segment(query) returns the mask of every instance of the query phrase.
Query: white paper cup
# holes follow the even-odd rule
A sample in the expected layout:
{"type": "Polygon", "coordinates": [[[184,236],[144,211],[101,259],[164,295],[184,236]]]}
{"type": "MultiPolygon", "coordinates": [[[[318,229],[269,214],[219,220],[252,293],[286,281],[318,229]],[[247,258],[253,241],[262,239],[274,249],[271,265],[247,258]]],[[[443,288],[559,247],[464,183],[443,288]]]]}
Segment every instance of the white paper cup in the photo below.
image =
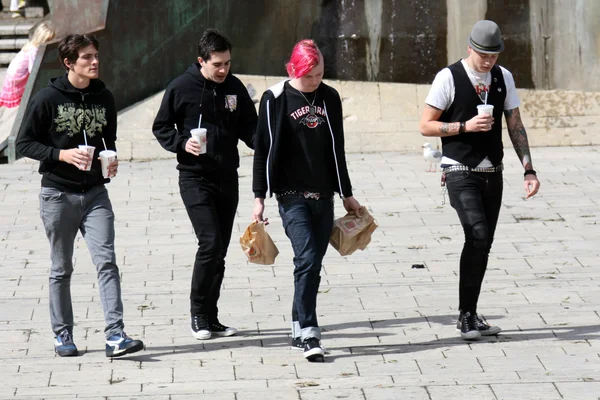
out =
{"type": "Polygon", "coordinates": [[[489,104],[482,104],[477,106],[478,111],[478,115],[484,115],[488,114],[491,116],[493,116],[493,112],[494,106],[489,104]]]}
{"type": "Polygon", "coordinates": [[[102,172],[104,178],[108,178],[109,176],[108,168],[109,164],[116,160],[117,154],[115,151],[111,150],[104,150],[99,153],[100,158],[101,162],[102,172]]]}
{"type": "Polygon", "coordinates": [[[204,155],[207,151],[207,130],[204,128],[197,128],[191,130],[190,133],[193,140],[200,144],[201,148],[200,153],[204,155]]]}
{"type": "Polygon", "coordinates": [[[85,171],[90,171],[91,169],[92,164],[95,150],[94,146],[83,145],[79,145],[78,148],[87,152],[90,158],[90,162],[86,165],[79,164],[79,169],[85,171]]]}

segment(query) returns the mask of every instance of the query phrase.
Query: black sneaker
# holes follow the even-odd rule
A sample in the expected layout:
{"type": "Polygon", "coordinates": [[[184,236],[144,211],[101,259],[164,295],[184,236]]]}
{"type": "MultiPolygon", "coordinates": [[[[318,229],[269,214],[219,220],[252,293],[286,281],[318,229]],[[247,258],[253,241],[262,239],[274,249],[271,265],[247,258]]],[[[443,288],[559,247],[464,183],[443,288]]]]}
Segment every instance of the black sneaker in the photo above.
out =
{"type": "Polygon", "coordinates": [[[304,351],[303,354],[306,359],[311,362],[323,362],[325,353],[324,349],[321,347],[320,340],[314,337],[310,337],[305,339],[303,343],[304,347],[304,351]]]}
{"type": "Polygon", "coordinates": [[[206,316],[202,315],[191,315],[191,330],[194,337],[199,340],[206,340],[211,338],[211,330],[210,325],[206,316]]]}
{"type": "MultiPolygon", "coordinates": [[[[482,336],[491,336],[496,335],[501,332],[501,328],[497,326],[491,326],[486,323],[480,316],[476,314],[475,317],[475,326],[482,336]]],[[[457,331],[461,332],[461,322],[463,314],[461,312],[459,317],[457,321],[457,325],[456,327],[457,331]]]]}
{"type": "Polygon", "coordinates": [[[213,335],[226,337],[235,335],[239,332],[236,328],[230,327],[225,326],[218,321],[218,319],[213,320],[215,321],[210,322],[209,327],[210,327],[210,331],[213,335]]]}
{"type": "Polygon", "coordinates": [[[55,342],[54,346],[56,354],[61,357],[65,357],[78,356],[78,349],[74,343],[72,334],[69,329],[66,328],[59,332],[55,338],[55,342]]]}
{"type": "Polygon", "coordinates": [[[457,330],[459,330],[462,338],[467,340],[471,340],[478,339],[481,335],[477,327],[476,315],[472,314],[469,312],[464,313],[460,313],[457,323],[457,330]]]}
{"type": "Polygon", "coordinates": [[[501,328],[497,326],[491,326],[486,323],[479,315],[475,315],[476,325],[477,330],[479,331],[482,336],[489,336],[496,335],[501,332],[501,328]]]}
{"type": "Polygon", "coordinates": [[[300,337],[296,338],[293,338],[291,342],[291,348],[293,349],[300,350],[304,350],[304,343],[300,337]]]}

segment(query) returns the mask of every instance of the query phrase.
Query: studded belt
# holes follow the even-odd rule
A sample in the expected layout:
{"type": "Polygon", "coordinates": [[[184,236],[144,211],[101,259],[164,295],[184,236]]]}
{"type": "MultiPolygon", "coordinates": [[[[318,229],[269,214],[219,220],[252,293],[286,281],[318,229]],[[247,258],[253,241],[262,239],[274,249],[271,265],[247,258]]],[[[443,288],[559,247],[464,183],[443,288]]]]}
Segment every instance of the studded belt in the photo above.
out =
{"type": "Polygon", "coordinates": [[[448,167],[442,169],[443,173],[447,173],[451,172],[460,171],[479,172],[484,173],[492,173],[499,172],[503,171],[503,164],[495,167],[470,167],[463,165],[452,165],[448,167]]]}
{"type": "Polygon", "coordinates": [[[323,197],[328,197],[326,198],[332,197],[332,194],[326,194],[317,192],[303,191],[285,191],[281,192],[275,193],[275,196],[277,200],[284,196],[288,196],[292,195],[297,196],[302,196],[307,199],[313,199],[318,200],[323,197]]]}

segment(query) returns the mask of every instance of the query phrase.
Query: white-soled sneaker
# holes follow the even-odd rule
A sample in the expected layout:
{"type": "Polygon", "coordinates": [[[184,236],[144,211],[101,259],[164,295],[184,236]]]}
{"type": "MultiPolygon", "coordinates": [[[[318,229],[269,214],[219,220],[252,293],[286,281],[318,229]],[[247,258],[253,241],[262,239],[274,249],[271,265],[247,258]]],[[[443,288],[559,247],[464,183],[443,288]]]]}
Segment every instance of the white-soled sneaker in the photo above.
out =
{"type": "Polygon", "coordinates": [[[211,332],[210,325],[206,316],[202,315],[191,315],[191,330],[192,334],[196,339],[201,340],[206,340],[211,338],[211,332]]]}
{"type": "Polygon", "coordinates": [[[311,362],[323,362],[324,360],[325,350],[321,346],[320,340],[314,337],[310,337],[305,339],[303,343],[304,345],[304,350],[303,354],[306,359],[311,362]]]}
{"type": "Polygon", "coordinates": [[[125,332],[114,335],[107,339],[106,340],[106,357],[119,357],[127,354],[131,354],[143,350],[144,346],[143,342],[139,340],[132,339],[127,336],[125,332]]]}
{"type": "Polygon", "coordinates": [[[232,327],[228,327],[222,324],[217,320],[215,320],[209,323],[210,330],[213,335],[218,336],[226,337],[235,335],[239,332],[236,328],[232,327]]]}

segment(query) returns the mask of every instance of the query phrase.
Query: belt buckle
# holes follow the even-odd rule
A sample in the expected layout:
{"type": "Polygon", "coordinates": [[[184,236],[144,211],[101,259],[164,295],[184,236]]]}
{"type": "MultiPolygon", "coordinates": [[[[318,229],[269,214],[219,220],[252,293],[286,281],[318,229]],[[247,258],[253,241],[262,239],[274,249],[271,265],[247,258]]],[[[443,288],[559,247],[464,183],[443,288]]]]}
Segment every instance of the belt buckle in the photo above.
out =
{"type": "Polygon", "coordinates": [[[319,200],[320,196],[320,193],[306,191],[302,193],[306,199],[310,199],[311,198],[317,200],[319,200]]]}

